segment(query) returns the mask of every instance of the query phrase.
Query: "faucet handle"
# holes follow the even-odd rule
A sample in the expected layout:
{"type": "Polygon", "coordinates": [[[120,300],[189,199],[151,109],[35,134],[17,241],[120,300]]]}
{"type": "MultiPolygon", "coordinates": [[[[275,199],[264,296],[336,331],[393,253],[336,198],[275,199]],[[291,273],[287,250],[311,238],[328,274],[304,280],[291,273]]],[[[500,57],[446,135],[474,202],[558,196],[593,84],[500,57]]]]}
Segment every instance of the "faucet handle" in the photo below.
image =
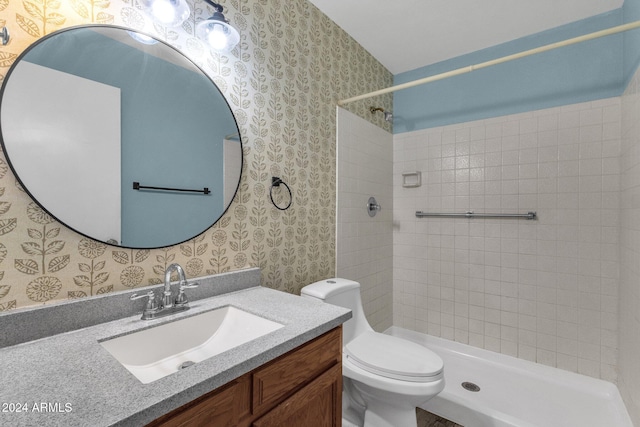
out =
{"type": "Polygon", "coordinates": [[[200,285],[197,283],[187,284],[185,280],[185,282],[179,286],[179,292],[176,298],[175,303],[177,305],[184,305],[188,303],[188,300],[184,291],[185,289],[198,287],[200,285]]]}
{"type": "Polygon", "coordinates": [[[145,312],[149,311],[153,311],[157,310],[158,307],[157,307],[155,295],[154,291],[151,290],[146,293],[147,294],[139,295],[135,293],[130,296],[130,300],[135,300],[147,297],[148,298],[147,303],[144,310],[145,312]]]}

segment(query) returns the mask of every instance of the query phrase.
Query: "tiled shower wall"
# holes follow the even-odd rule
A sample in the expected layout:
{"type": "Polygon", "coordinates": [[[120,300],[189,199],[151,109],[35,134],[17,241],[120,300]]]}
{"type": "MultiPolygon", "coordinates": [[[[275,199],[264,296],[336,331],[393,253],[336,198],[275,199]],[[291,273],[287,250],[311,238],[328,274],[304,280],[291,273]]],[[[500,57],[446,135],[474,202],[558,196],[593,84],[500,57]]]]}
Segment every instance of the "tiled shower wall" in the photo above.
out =
{"type": "Polygon", "coordinates": [[[620,140],[621,98],[603,100],[394,135],[394,246],[393,251],[394,325],[607,380],[616,380],[619,261],[618,241],[620,182],[620,140]],[[537,211],[539,220],[505,219],[415,218],[415,210],[431,212],[488,212],[521,213],[537,211]],[[401,173],[421,170],[423,181],[420,188],[402,188],[401,173]]]}
{"type": "Polygon", "coordinates": [[[361,285],[361,293],[366,316],[373,328],[380,331],[392,326],[392,255],[393,247],[392,218],[393,186],[390,179],[393,169],[392,134],[341,108],[338,108],[337,131],[337,220],[336,243],[336,275],[358,281],[361,285]],[[370,217],[365,209],[370,196],[374,196],[383,209],[374,217],[370,217]]]}
{"type": "Polygon", "coordinates": [[[618,369],[619,374],[618,385],[629,413],[636,426],[640,424],[640,360],[640,290],[640,73],[635,74],[622,98],[622,139],[621,162],[621,250],[620,307],[620,347],[618,369]]]}

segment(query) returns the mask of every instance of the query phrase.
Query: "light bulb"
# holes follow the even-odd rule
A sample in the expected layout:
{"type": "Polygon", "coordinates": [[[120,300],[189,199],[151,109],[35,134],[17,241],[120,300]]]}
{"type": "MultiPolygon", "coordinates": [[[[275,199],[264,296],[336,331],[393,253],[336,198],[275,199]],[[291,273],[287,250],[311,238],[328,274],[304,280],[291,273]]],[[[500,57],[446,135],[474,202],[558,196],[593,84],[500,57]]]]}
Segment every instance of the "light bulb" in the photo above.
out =
{"type": "Polygon", "coordinates": [[[238,31],[226,22],[212,18],[196,23],[196,33],[197,37],[206,42],[212,50],[222,52],[227,52],[232,50],[238,44],[240,37],[238,31]]]}
{"type": "Polygon", "coordinates": [[[162,25],[172,27],[180,26],[190,15],[190,10],[185,0],[152,0],[149,5],[148,10],[153,20],[162,25]]]}
{"type": "Polygon", "coordinates": [[[227,36],[222,25],[214,25],[213,30],[208,34],[207,39],[208,42],[211,47],[216,50],[221,50],[225,48],[227,44],[227,36]]]}

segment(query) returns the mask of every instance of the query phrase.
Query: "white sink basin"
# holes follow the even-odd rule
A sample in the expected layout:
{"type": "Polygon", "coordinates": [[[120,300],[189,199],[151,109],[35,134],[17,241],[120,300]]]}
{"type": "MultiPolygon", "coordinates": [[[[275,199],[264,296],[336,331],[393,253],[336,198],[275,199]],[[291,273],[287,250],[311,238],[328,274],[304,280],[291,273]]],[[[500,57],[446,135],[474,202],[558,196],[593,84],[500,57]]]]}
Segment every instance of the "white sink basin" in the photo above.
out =
{"type": "Polygon", "coordinates": [[[231,306],[226,306],[221,308],[101,342],[103,347],[143,383],[149,383],[240,345],[248,342],[283,327],[281,324],[244,311],[231,306]]]}

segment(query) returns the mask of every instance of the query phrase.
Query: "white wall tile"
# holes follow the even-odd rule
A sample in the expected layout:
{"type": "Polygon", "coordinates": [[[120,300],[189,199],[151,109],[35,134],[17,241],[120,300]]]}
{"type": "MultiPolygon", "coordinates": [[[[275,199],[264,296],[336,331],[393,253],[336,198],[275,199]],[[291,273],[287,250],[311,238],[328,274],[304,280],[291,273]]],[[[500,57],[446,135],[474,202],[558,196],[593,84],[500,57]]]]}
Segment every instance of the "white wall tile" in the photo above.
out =
{"type": "MultiPolygon", "coordinates": [[[[422,134],[402,135],[394,151],[393,138],[391,134],[343,109],[338,109],[337,165],[338,175],[336,241],[336,275],[360,282],[365,315],[374,329],[384,330],[393,324],[393,279],[409,290],[414,286],[415,272],[408,263],[401,263],[397,274],[393,269],[393,251],[403,254],[404,247],[411,248],[415,243],[415,235],[409,232],[399,235],[400,245],[393,246],[393,184],[391,180],[397,167],[415,170],[415,160],[418,155],[425,156],[427,151],[418,149],[429,139],[422,134]],[[369,196],[375,196],[382,209],[374,218],[369,217],[365,207],[369,196]]],[[[415,325],[415,306],[396,310],[413,319],[405,321],[407,325],[415,325]]],[[[413,208],[411,199],[398,199],[397,204],[399,209],[413,208]]],[[[405,292],[400,293],[407,301],[413,299],[405,292]]]]}
{"type": "MultiPolygon", "coordinates": [[[[640,424],[640,360],[638,356],[640,349],[640,281],[640,205],[640,95],[637,91],[640,76],[637,72],[622,97],[620,134],[622,135],[620,149],[620,240],[619,244],[620,258],[620,277],[619,296],[607,295],[602,299],[606,312],[601,318],[601,326],[607,330],[602,337],[609,345],[602,349],[603,363],[600,368],[609,376],[613,375],[610,366],[617,365],[619,389],[632,419],[635,424],[640,424]],[[619,325],[618,341],[611,339],[608,331],[617,324],[619,325]],[[619,309],[616,323],[611,315],[614,309],[619,309]]],[[[605,107],[602,115],[615,124],[617,111],[610,107],[605,107]]],[[[611,283],[607,282],[602,291],[606,294],[612,293],[611,283]]],[[[616,184],[603,179],[603,187],[613,188],[616,184]]],[[[603,172],[613,170],[603,162],[603,172]]],[[[603,235],[608,236],[612,233],[608,229],[603,235]]],[[[613,268],[607,265],[606,269],[609,273],[613,268]]],[[[607,261],[611,254],[607,250],[607,261]]]]}
{"type": "Polygon", "coordinates": [[[614,380],[618,354],[616,338],[605,344],[605,337],[617,337],[617,307],[611,302],[616,301],[620,261],[617,238],[620,222],[616,213],[620,197],[620,123],[622,111],[620,97],[604,100],[415,132],[430,143],[413,161],[430,169],[421,172],[439,183],[424,189],[402,189],[399,181],[394,181],[394,240],[395,244],[394,285],[414,281],[417,290],[422,284],[397,270],[415,271],[422,267],[428,279],[427,308],[419,307],[417,298],[402,298],[403,322],[418,323],[407,319],[407,308],[412,306],[427,318],[429,333],[552,366],[614,380]],[[433,218],[415,219],[413,210],[524,212],[534,209],[540,217],[537,221],[493,219],[480,220],[433,218]],[[408,222],[421,233],[413,244],[402,233],[408,222]],[[429,250],[421,251],[417,241],[427,241],[429,250]],[[405,203],[406,197],[416,203],[408,207],[405,203]]]}

